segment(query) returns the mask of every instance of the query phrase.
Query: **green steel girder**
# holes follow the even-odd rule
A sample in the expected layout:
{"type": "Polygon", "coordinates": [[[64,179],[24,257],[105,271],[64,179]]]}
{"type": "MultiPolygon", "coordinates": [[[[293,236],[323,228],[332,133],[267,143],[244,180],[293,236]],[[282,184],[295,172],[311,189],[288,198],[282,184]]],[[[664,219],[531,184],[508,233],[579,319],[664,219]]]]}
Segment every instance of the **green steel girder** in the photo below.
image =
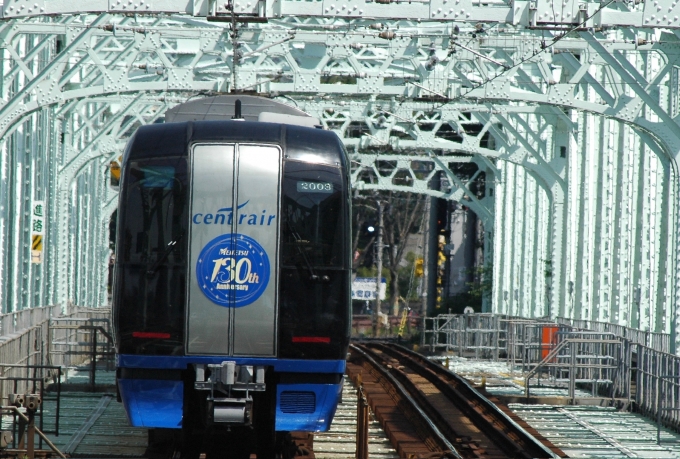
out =
{"type": "Polygon", "coordinates": [[[118,157],[131,130],[139,123],[154,122],[168,108],[191,97],[240,90],[276,97],[298,106],[338,133],[353,156],[353,181],[357,188],[407,190],[466,202],[482,219],[490,246],[484,254],[494,267],[493,310],[530,316],[555,315],[611,321],[657,331],[672,331],[678,319],[677,158],[680,151],[678,53],[680,41],[673,30],[677,25],[675,4],[661,1],[662,15],[650,4],[547,2],[482,3],[450,0],[458,6],[447,9],[444,0],[408,5],[409,20],[403,20],[407,5],[357,1],[269,2],[233,4],[239,14],[266,16],[268,23],[241,23],[233,32],[228,22],[206,21],[206,15],[229,19],[222,3],[198,0],[190,2],[37,1],[12,0],[1,7],[6,20],[0,23],[0,49],[4,55],[0,84],[0,171],[6,179],[0,186],[0,275],[9,281],[0,287],[0,300],[5,310],[68,301],[95,306],[106,302],[105,275],[109,258],[107,231],[116,196],[105,180],[109,161],[118,157]],[[50,214],[44,265],[29,264],[25,210],[33,199],[45,199],[50,214]],[[436,191],[429,184],[437,171],[446,178],[436,191]],[[43,17],[59,6],[59,13],[88,11],[94,13],[43,17]],[[154,14],[124,15],[136,5],[154,14]],[[485,184],[482,193],[471,185],[481,179],[485,184]],[[459,173],[474,164],[474,173],[459,173]]]}
{"type": "MultiPolygon", "coordinates": [[[[579,98],[579,87],[592,83],[593,77],[586,69],[596,64],[593,57],[575,65],[573,52],[599,56],[604,48],[596,39],[561,39],[550,48],[555,54],[539,51],[545,40],[537,35],[521,35],[518,30],[488,31],[486,36],[455,52],[450,24],[430,30],[425,26],[404,25],[399,29],[411,32],[400,40],[383,40],[370,33],[372,22],[364,21],[350,37],[345,31],[297,31],[285,22],[257,29],[250,26],[241,33],[236,87],[255,89],[260,92],[311,93],[373,95],[418,98],[441,94],[451,98],[520,102],[567,106],[633,122],[637,121],[640,107],[627,107],[630,97],[620,94],[609,94],[600,82],[596,85],[605,98],[602,104],[579,98]],[[556,81],[546,68],[558,66],[566,61],[565,67],[579,67],[567,82],[556,81]],[[490,74],[487,67],[498,61],[511,69],[490,74]],[[493,80],[482,86],[471,88],[464,87],[482,80],[482,76],[493,80]]],[[[148,21],[138,25],[128,25],[132,19],[101,15],[87,24],[17,24],[30,26],[24,33],[16,26],[6,33],[6,42],[19,42],[26,34],[63,36],[64,48],[56,58],[38,72],[22,71],[40,64],[29,59],[18,60],[4,78],[6,88],[19,78],[27,80],[17,92],[8,91],[11,101],[0,108],[0,126],[3,130],[23,112],[29,112],[47,104],[103,94],[146,91],[224,91],[232,88],[232,54],[226,30],[208,23],[202,28],[189,28],[172,19],[148,21]],[[23,95],[32,92],[36,95],[28,100],[23,95]]],[[[662,46],[615,42],[610,47],[617,52],[651,53],[662,46]]],[[[647,96],[646,105],[654,109],[657,116],[663,117],[665,112],[647,96]]],[[[647,84],[637,84],[641,77],[635,74],[627,83],[636,88],[647,84]]],[[[673,68],[674,60],[666,63],[663,74],[673,68]]],[[[613,64],[600,62],[605,67],[613,64]]]]}
{"type": "Polygon", "coordinates": [[[101,13],[147,15],[181,14],[185,16],[185,22],[191,24],[198,18],[207,18],[217,21],[229,20],[233,14],[242,19],[261,18],[273,19],[282,18],[297,21],[299,17],[309,17],[318,21],[329,20],[357,20],[367,17],[383,20],[392,20],[396,18],[409,18],[415,21],[438,21],[442,23],[473,22],[505,23],[527,27],[545,27],[559,30],[580,25],[587,27],[629,26],[650,28],[655,27],[675,28],[680,27],[680,7],[670,2],[641,3],[601,2],[583,2],[572,0],[547,0],[507,2],[500,0],[482,2],[470,0],[427,0],[420,2],[387,1],[378,3],[366,0],[316,0],[311,2],[266,0],[262,2],[225,2],[214,0],[94,0],[13,0],[3,4],[0,10],[3,18],[39,17],[45,15],[62,15],[87,13],[101,13]]]}

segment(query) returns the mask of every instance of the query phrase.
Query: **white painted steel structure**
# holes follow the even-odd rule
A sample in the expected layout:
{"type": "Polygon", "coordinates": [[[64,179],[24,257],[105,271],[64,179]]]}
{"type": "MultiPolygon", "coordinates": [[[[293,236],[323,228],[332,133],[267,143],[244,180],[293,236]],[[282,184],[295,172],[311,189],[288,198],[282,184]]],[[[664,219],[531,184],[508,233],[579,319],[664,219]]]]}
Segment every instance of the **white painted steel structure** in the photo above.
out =
{"type": "Polygon", "coordinates": [[[158,121],[169,106],[207,94],[249,91],[285,100],[317,117],[342,137],[356,161],[353,179],[357,189],[406,189],[465,202],[484,222],[486,257],[495,272],[491,310],[524,317],[557,316],[614,323],[655,332],[673,333],[679,318],[678,157],[680,153],[680,4],[675,0],[581,2],[574,0],[513,1],[509,0],[229,0],[4,0],[0,25],[1,74],[0,79],[0,301],[6,311],[70,301],[86,306],[106,303],[109,219],[116,206],[116,192],[107,185],[108,163],[119,156],[125,140],[138,124],[158,121]],[[44,264],[30,264],[30,202],[45,201],[49,218],[45,235],[44,264]],[[438,170],[445,176],[442,189],[432,189],[431,179],[438,170]]]}

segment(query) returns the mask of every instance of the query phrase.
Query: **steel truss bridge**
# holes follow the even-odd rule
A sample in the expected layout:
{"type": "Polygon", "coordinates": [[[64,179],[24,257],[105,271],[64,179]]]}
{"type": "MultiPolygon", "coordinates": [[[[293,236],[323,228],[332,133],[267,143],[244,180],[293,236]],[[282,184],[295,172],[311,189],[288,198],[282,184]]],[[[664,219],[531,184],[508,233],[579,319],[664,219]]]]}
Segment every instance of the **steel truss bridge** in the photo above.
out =
{"type": "Polygon", "coordinates": [[[558,316],[611,322],[645,330],[675,334],[680,308],[678,157],[680,153],[680,3],[676,0],[618,1],[534,0],[177,0],[3,0],[0,24],[1,75],[0,80],[0,301],[5,311],[66,302],[95,306],[106,302],[110,219],[116,207],[116,192],[108,186],[108,168],[121,154],[126,139],[139,124],[156,122],[171,106],[200,96],[243,91],[274,97],[309,112],[342,137],[353,157],[356,189],[406,190],[463,202],[484,222],[485,258],[493,267],[494,290],[490,306],[494,312],[531,317],[558,316]],[[31,263],[33,206],[45,202],[44,257],[41,264],[31,263]],[[432,185],[435,172],[444,177],[440,188],[432,185]]]}

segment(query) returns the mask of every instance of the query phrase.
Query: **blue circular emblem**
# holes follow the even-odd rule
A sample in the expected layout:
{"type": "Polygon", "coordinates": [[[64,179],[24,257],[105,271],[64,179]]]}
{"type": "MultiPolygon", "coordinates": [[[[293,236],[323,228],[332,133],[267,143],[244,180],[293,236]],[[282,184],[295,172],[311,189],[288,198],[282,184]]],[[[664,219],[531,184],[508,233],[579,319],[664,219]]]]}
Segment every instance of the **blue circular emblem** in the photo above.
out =
{"type": "Polygon", "coordinates": [[[259,243],[252,238],[241,234],[226,234],[217,237],[209,242],[201,251],[196,266],[196,274],[199,286],[204,294],[213,302],[223,307],[241,307],[249,305],[258,299],[267,287],[270,276],[270,265],[268,255],[259,243]]]}

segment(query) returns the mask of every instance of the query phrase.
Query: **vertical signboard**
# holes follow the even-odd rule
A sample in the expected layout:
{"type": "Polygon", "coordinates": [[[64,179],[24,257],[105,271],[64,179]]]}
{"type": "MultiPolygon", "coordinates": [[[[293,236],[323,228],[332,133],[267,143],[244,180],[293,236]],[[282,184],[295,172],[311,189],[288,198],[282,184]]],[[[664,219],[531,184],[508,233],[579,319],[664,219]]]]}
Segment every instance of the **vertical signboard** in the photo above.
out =
{"type": "Polygon", "coordinates": [[[43,246],[45,230],[46,214],[44,201],[33,201],[31,208],[31,262],[35,264],[40,264],[43,260],[43,246]]]}

